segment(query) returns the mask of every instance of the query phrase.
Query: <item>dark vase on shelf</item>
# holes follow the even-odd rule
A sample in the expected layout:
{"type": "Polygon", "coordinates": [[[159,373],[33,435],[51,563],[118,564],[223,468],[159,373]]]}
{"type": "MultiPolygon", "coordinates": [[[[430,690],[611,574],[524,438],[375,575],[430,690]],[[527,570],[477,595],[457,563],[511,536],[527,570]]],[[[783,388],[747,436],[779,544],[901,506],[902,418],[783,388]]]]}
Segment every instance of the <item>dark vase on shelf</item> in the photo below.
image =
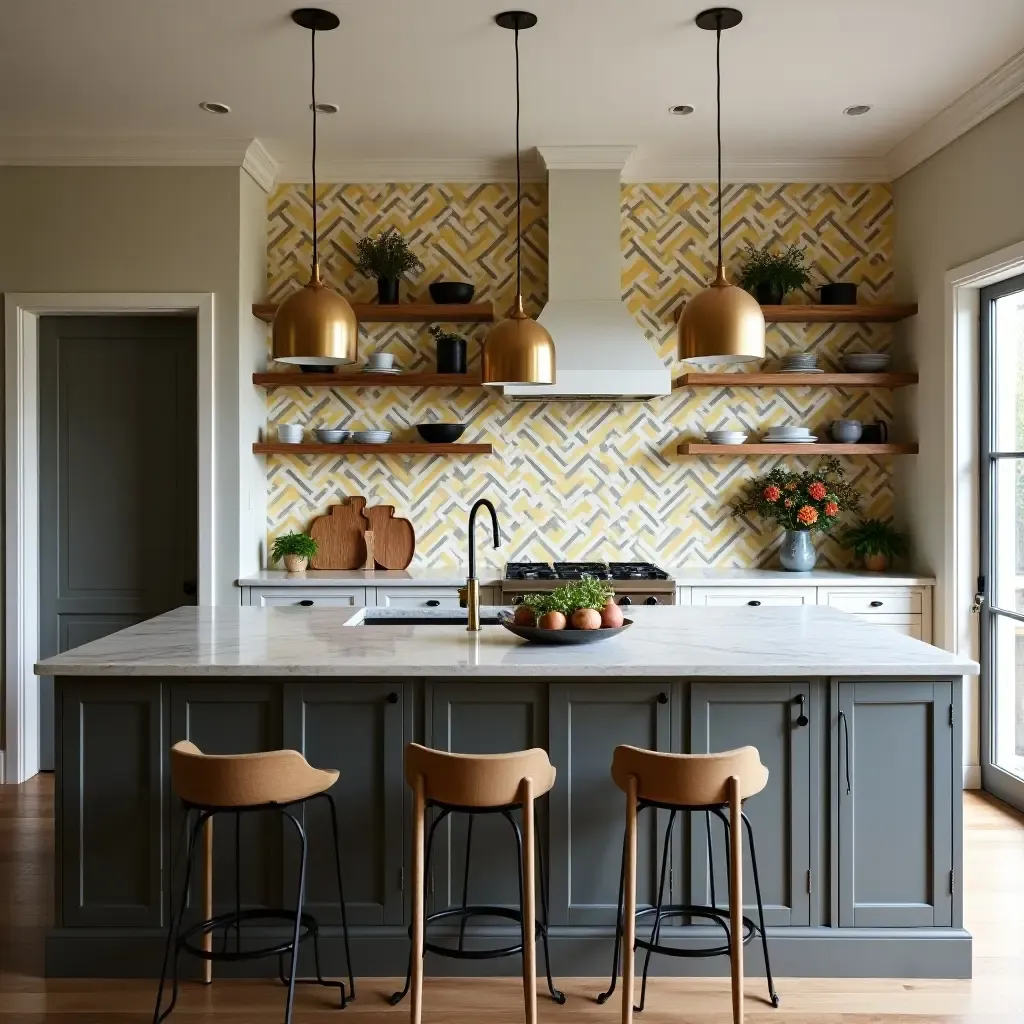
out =
{"type": "Polygon", "coordinates": [[[377,278],[378,299],[378,303],[384,305],[394,305],[399,303],[399,283],[398,279],[377,278]]]}
{"type": "Polygon", "coordinates": [[[755,297],[760,305],[782,305],[784,293],[781,286],[773,283],[760,283],[755,286],[755,297]]]}
{"type": "Polygon", "coordinates": [[[820,289],[820,300],[822,305],[855,305],[857,301],[857,284],[840,282],[823,285],[820,289]]]}
{"type": "Polygon", "coordinates": [[[443,337],[437,340],[437,372],[444,374],[465,374],[467,370],[467,343],[464,338],[452,337],[443,337]]]}

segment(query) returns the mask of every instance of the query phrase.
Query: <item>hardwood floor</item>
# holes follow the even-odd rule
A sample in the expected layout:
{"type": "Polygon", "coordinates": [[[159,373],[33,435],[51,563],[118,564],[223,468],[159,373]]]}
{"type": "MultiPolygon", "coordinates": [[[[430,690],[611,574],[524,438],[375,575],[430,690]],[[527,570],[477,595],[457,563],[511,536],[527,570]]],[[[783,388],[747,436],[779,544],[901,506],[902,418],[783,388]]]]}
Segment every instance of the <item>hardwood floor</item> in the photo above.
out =
{"type": "MultiPolygon", "coordinates": [[[[974,980],[964,981],[779,979],[782,1008],[772,1011],[754,986],[747,987],[747,1021],[760,1024],[1021,1024],[1024,1014],[1024,818],[986,795],[966,794],[966,924],[974,936],[974,980]]],[[[42,980],[42,941],[50,914],[52,843],[52,780],[42,776],[21,787],[0,787],[0,1024],[142,1024],[151,1020],[155,986],[151,981],[42,980]]],[[[523,1019],[522,984],[515,980],[427,980],[424,989],[424,1024],[516,1024],[523,1019]]],[[[272,1024],[282,1019],[281,989],[273,983],[216,981],[210,988],[188,983],[170,1024],[272,1024]]],[[[655,980],[649,989],[647,1010],[635,1019],[642,1024],[728,1024],[731,1019],[728,979],[655,980]]],[[[392,1009],[381,997],[394,989],[393,979],[358,980],[358,1001],[342,1012],[329,1006],[324,992],[303,989],[296,994],[296,1024],[386,1024],[407,1018],[407,1003],[392,1009]]],[[[563,1008],[540,999],[541,1024],[576,1024],[618,1021],[618,1002],[598,1007],[591,998],[601,985],[592,979],[559,980],[569,999],[563,1008]]]]}

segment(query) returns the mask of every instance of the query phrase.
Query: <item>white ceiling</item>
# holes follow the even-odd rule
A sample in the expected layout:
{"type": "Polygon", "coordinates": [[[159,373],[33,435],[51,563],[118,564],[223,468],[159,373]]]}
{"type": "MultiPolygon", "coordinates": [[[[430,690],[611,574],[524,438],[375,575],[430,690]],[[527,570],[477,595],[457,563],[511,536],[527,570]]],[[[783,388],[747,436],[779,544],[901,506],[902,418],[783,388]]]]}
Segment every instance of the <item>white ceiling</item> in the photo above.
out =
{"type": "MultiPolygon", "coordinates": [[[[145,142],[196,153],[230,148],[238,140],[260,139],[288,177],[301,177],[308,164],[309,36],[290,21],[288,0],[0,0],[0,162],[28,162],[34,153],[71,153],[75,146],[124,151],[145,142]],[[198,109],[202,99],[230,103],[231,115],[216,117],[198,109]]],[[[724,143],[729,160],[762,164],[837,161],[870,167],[964,93],[1024,49],[1024,1],[1015,0],[745,0],[743,24],[723,36],[724,143]],[[872,103],[872,112],[856,119],[842,115],[844,106],[872,103]]],[[[341,17],[341,29],[318,37],[319,98],[340,104],[340,114],[320,119],[322,168],[437,162],[504,162],[513,151],[513,36],[492,24],[503,0],[324,0],[341,17]]],[[[649,168],[706,164],[714,157],[714,37],[693,25],[703,0],[528,0],[540,23],[521,35],[523,145],[637,145],[636,159],[649,168]],[[683,118],[666,113],[671,103],[693,103],[697,113],[683,118]]]]}

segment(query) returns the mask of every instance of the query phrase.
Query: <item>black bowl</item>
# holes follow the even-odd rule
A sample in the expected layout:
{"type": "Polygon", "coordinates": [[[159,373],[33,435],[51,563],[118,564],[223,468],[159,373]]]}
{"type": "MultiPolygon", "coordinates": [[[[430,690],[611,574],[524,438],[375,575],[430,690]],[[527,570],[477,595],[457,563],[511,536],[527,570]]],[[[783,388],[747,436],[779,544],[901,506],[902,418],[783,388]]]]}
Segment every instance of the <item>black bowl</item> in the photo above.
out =
{"type": "Polygon", "coordinates": [[[857,301],[857,287],[856,283],[839,282],[823,285],[820,289],[820,300],[822,305],[855,305],[857,301]]]}
{"type": "Polygon", "coordinates": [[[632,619],[624,619],[622,626],[592,630],[580,630],[574,629],[552,630],[516,625],[509,613],[502,611],[498,613],[499,624],[522,639],[535,643],[553,645],[575,645],[595,643],[620,634],[632,625],[632,619]]]}
{"type": "Polygon", "coordinates": [[[451,443],[457,441],[462,435],[466,428],[466,424],[434,423],[417,425],[417,430],[423,440],[429,443],[451,443]]]}
{"type": "Polygon", "coordinates": [[[435,304],[467,304],[472,301],[475,291],[474,285],[463,282],[452,282],[440,281],[429,284],[429,292],[435,304]]]}

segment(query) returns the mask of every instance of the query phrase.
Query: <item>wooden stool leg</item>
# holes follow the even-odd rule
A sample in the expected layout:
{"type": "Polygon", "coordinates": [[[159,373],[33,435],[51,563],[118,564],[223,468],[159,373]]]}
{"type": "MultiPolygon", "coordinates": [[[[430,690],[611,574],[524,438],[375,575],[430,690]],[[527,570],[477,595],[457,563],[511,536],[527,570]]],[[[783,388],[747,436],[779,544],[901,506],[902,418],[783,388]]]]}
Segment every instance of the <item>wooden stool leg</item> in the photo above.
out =
{"type": "MultiPolygon", "coordinates": [[[[206,820],[204,836],[204,871],[203,894],[203,915],[206,920],[213,918],[213,816],[206,820]]],[[[203,963],[203,980],[206,985],[212,983],[212,962],[206,959],[203,963]]],[[[212,931],[205,934],[203,941],[203,947],[205,951],[212,951],[213,945],[213,935],[212,931]]]]}
{"type": "Polygon", "coordinates": [[[535,862],[535,832],[532,778],[525,778],[522,783],[523,825],[523,905],[521,909],[523,920],[523,971],[526,1024],[537,1024],[536,937],[535,862]]]}
{"type": "Polygon", "coordinates": [[[412,856],[412,923],[410,1024],[421,1024],[422,1016],[423,960],[424,952],[424,823],[425,813],[424,780],[422,775],[417,775],[414,785],[412,856]]]}
{"type": "Polygon", "coordinates": [[[742,810],[740,795],[740,780],[738,776],[731,776],[728,781],[731,861],[730,882],[730,933],[733,1024],[743,1024],[744,1016],[743,913],[742,880],[742,841],[743,833],[742,810]]]}
{"type": "Polygon", "coordinates": [[[621,1018],[622,1024],[631,1024],[633,1015],[634,978],[635,970],[634,959],[636,900],[637,824],[637,778],[630,775],[628,786],[626,806],[626,820],[624,892],[622,956],[622,1003],[621,1018]]]}

